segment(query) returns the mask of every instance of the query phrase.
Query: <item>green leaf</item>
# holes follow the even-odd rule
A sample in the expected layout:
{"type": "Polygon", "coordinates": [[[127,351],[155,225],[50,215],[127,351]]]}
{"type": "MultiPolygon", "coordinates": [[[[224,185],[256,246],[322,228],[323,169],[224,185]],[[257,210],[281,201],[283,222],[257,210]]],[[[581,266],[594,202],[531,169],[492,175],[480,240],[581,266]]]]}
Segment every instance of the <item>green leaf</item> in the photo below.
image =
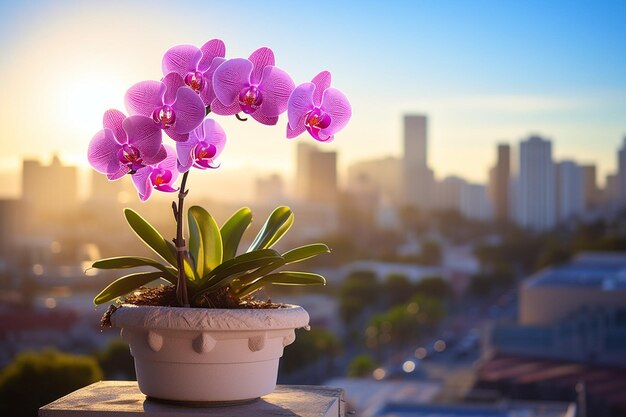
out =
{"type": "Polygon", "coordinates": [[[222,263],[223,250],[222,245],[222,239],[219,228],[213,217],[204,209],[198,206],[192,206],[188,211],[188,219],[190,235],[189,242],[190,252],[196,264],[196,270],[200,278],[222,263]]]}
{"type": "Polygon", "coordinates": [[[236,295],[239,297],[243,297],[249,295],[268,284],[283,285],[325,285],[326,281],[324,277],[317,274],[304,272],[284,271],[265,276],[242,288],[236,295]]]}
{"type": "Polygon", "coordinates": [[[177,267],[177,263],[176,256],[172,254],[168,246],[167,242],[159,232],[149,223],[133,210],[129,208],[124,209],[124,214],[129,225],[141,240],[157,254],[160,256],[172,266],[177,267]]]}
{"type": "Polygon", "coordinates": [[[163,274],[162,272],[143,272],[141,273],[136,273],[124,276],[116,280],[99,293],[94,299],[94,304],[99,305],[113,300],[119,297],[127,294],[135,290],[140,287],[158,279],[162,278],[163,274]]]}
{"type": "Polygon", "coordinates": [[[273,249],[264,249],[243,254],[238,256],[223,263],[217,267],[202,279],[202,284],[196,295],[200,295],[210,291],[214,291],[227,285],[234,279],[247,272],[267,265],[282,259],[281,255],[273,249]]]}
{"type": "Polygon", "coordinates": [[[156,268],[166,274],[163,278],[175,285],[178,279],[178,272],[176,268],[166,266],[152,259],[143,257],[138,257],[122,256],[120,257],[115,257],[103,259],[96,261],[92,264],[92,267],[98,269],[124,269],[147,266],[156,268]]]}
{"type": "Polygon", "coordinates": [[[282,237],[289,229],[293,223],[294,217],[290,208],[285,206],[280,206],[273,211],[266,221],[264,225],[257,235],[250,247],[249,247],[248,252],[260,249],[265,249],[270,247],[280,240],[282,237]]]}
{"type": "Polygon", "coordinates": [[[235,280],[231,284],[231,288],[235,293],[241,288],[250,284],[259,278],[269,274],[275,270],[285,265],[285,259],[282,258],[277,260],[259,268],[249,273],[240,276],[235,280]]]}
{"type": "Polygon", "coordinates": [[[327,245],[319,243],[311,244],[296,248],[286,252],[282,255],[286,262],[288,264],[305,260],[319,255],[325,253],[330,253],[330,250],[327,245]]]}
{"type": "Polygon", "coordinates": [[[223,244],[223,261],[230,260],[236,256],[238,247],[245,231],[250,226],[253,217],[252,212],[248,207],[243,207],[233,214],[222,226],[220,230],[223,244]]]}

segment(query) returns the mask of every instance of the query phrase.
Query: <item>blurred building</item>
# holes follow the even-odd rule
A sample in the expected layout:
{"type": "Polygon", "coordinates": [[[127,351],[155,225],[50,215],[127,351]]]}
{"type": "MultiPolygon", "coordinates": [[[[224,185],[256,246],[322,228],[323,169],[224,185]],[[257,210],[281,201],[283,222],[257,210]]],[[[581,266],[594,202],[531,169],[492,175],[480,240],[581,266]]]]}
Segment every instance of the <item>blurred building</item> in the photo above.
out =
{"type": "Polygon", "coordinates": [[[585,213],[585,188],[584,171],[575,161],[562,161],[557,164],[556,171],[556,185],[557,199],[556,197],[557,217],[559,222],[566,222],[573,219],[579,218],[585,213]]]}
{"type": "Polygon", "coordinates": [[[0,202],[0,285],[14,285],[16,282],[8,282],[9,277],[13,275],[8,273],[16,266],[16,255],[18,250],[17,245],[16,234],[20,228],[19,227],[20,218],[19,216],[20,208],[18,200],[2,199],[0,202]],[[5,275],[6,281],[2,279],[2,275],[5,275]]]}
{"type": "Polygon", "coordinates": [[[314,203],[335,204],[338,196],[337,171],[337,153],[332,151],[327,152],[319,150],[316,146],[305,143],[299,143],[297,147],[296,164],[296,195],[301,201],[314,203]]]}
{"type": "Polygon", "coordinates": [[[255,178],[255,200],[260,203],[273,205],[285,200],[285,188],[283,178],[278,174],[273,174],[268,176],[255,178]]]}
{"type": "Polygon", "coordinates": [[[466,183],[461,186],[460,201],[460,211],[463,216],[471,220],[488,221],[492,219],[493,215],[493,211],[490,199],[489,198],[486,185],[466,183]]]}
{"type": "Polygon", "coordinates": [[[617,173],[618,199],[620,207],[626,207],[626,136],[623,141],[622,147],[618,150],[617,159],[618,172],[617,173]]]}
{"type": "Polygon", "coordinates": [[[423,209],[427,209],[432,208],[433,203],[434,185],[434,172],[428,167],[427,158],[427,118],[423,115],[404,115],[404,172],[403,179],[405,198],[405,202],[410,205],[423,209]]]}
{"type": "Polygon", "coordinates": [[[603,204],[610,206],[614,206],[618,204],[620,196],[619,182],[619,178],[617,174],[607,174],[605,180],[605,187],[603,191],[603,195],[602,200],[603,204]]]}
{"type": "Polygon", "coordinates": [[[55,154],[49,166],[43,165],[40,161],[34,160],[24,160],[22,174],[22,199],[33,213],[37,215],[57,215],[65,212],[72,207],[76,207],[78,200],[78,180],[76,167],[68,166],[64,166],[55,154]]]}
{"type": "Polygon", "coordinates": [[[461,191],[463,186],[466,185],[466,181],[460,177],[454,176],[448,176],[436,184],[436,189],[435,208],[442,210],[449,210],[460,211],[461,203],[461,191]]]}
{"type": "Polygon", "coordinates": [[[489,181],[489,193],[494,211],[494,216],[497,221],[501,222],[505,222],[509,220],[510,216],[509,212],[510,200],[511,160],[511,154],[510,145],[506,144],[498,144],[497,149],[497,158],[495,166],[490,170],[489,181]]]}
{"type": "Polygon", "coordinates": [[[403,169],[402,160],[395,157],[388,156],[388,157],[357,162],[348,167],[348,190],[359,192],[365,183],[382,198],[394,205],[402,204],[404,191],[402,187],[403,169]]]}
{"type": "Polygon", "coordinates": [[[594,209],[600,205],[600,192],[599,188],[597,184],[597,170],[595,165],[582,165],[581,168],[583,172],[584,203],[585,212],[594,209]]]}
{"type": "Polygon", "coordinates": [[[522,227],[537,231],[551,230],[556,224],[556,210],[555,169],[552,157],[552,145],[550,141],[537,136],[532,136],[526,140],[520,142],[519,157],[519,175],[516,182],[515,203],[516,221],[522,227]]]}

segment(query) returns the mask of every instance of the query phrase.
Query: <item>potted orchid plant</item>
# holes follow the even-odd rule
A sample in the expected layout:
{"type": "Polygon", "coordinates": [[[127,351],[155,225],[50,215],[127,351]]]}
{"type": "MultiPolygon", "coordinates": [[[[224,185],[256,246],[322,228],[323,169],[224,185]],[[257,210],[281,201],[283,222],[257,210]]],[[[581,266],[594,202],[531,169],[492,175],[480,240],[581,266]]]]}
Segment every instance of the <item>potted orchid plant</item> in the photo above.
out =
{"type": "Polygon", "coordinates": [[[250,208],[241,208],[220,226],[204,207],[192,206],[185,213],[184,201],[189,191],[185,186],[191,170],[217,169],[227,141],[225,132],[212,115],[233,116],[242,121],[249,117],[264,125],[277,125],[280,114],[287,113],[286,137],[293,138],[307,131],[316,141],[329,142],[349,121],[352,109],[344,94],[330,86],[331,74],[325,71],[297,87],[289,74],[275,65],[274,53],[268,48],[257,49],[247,58],[226,59],[225,44],[214,38],[200,47],[181,45],[170,48],[162,59],[163,78],[158,81],[142,81],[129,88],[124,97],[128,116],[118,110],[107,110],[103,117],[103,129],[97,132],[88,145],[88,159],[92,167],[113,181],[130,174],[141,201],[146,201],[155,190],[177,194],[172,209],[176,225],[176,235],[171,242],[135,211],[125,208],[124,215],[132,230],[160,259],[131,256],[114,257],[93,262],[93,267],[100,269],[143,269],[118,278],[94,298],[95,305],[115,301],[105,316],[106,322],[121,329],[122,338],[128,341],[135,360],[139,389],[148,396],[160,399],[187,402],[237,401],[251,399],[272,392],[275,386],[279,359],[284,347],[295,341],[294,329],[308,326],[309,315],[299,306],[274,304],[255,298],[255,292],[267,285],[324,285],[323,276],[306,272],[281,270],[285,266],[329,252],[327,245],[315,243],[280,253],[272,248],[293,225],[294,215],[288,207],[280,206],[273,211],[249,247],[241,251],[240,243],[253,218],[250,208]],[[146,289],[147,284],[161,280],[168,285],[146,289]],[[173,142],[164,143],[167,135],[173,142]]]}

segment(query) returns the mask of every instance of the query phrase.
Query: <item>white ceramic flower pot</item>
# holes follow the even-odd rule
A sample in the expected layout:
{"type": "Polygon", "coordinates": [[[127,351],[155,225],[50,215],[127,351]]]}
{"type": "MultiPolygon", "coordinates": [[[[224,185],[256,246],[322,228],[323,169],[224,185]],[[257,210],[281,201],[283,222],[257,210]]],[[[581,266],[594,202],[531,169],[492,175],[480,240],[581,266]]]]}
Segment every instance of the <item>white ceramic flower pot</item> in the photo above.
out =
{"type": "Polygon", "coordinates": [[[308,326],[309,315],[302,307],[290,305],[280,309],[206,309],[125,305],[113,313],[111,320],[113,326],[121,328],[122,338],[129,343],[134,360],[139,388],[147,396],[163,400],[197,402],[220,402],[253,399],[270,393],[275,389],[279,360],[285,347],[295,340],[295,329],[308,326]]]}

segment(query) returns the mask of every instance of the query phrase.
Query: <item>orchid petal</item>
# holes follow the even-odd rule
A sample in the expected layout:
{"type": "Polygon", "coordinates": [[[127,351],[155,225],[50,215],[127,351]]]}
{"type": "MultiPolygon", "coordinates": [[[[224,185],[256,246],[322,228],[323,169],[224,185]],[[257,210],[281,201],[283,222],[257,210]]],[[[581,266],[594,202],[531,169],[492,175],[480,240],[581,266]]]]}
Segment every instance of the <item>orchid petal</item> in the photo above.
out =
{"type": "Polygon", "coordinates": [[[177,154],[175,149],[168,145],[164,145],[167,154],[166,158],[157,165],[157,167],[165,170],[170,172],[172,176],[169,183],[175,182],[178,176],[177,163],[177,154]]]}
{"type": "Polygon", "coordinates": [[[107,128],[112,130],[116,141],[120,144],[123,144],[127,142],[127,137],[125,132],[122,127],[122,122],[126,117],[121,111],[114,109],[109,109],[104,113],[103,118],[103,127],[107,128]]]}
{"type": "Polygon", "coordinates": [[[215,92],[213,85],[213,75],[216,69],[224,62],[226,62],[226,59],[219,57],[215,57],[212,62],[209,68],[203,75],[205,82],[202,91],[201,90],[200,95],[206,107],[214,101],[216,97],[215,92]]]}
{"type": "Polygon", "coordinates": [[[119,169],[118,171],[113,173],[107,174],[107,177],[110,181],[114,181],[119,179],[130,172],[130,168],[125,165],[121,164],[119,165],[119,169]]]}
{"type": "Polygon", "coordinates": [[[205,43],[200,49],[202,52],[202,57],[198,64],[197,68],[199,71],[204,72],[213,65],[214,58],[218,57],[223,58],[225,55],[225,45],[223,41],[219,39],[212,39],[205,43]]]}
{"type": "Polygon", "coordinates": [[[263,114],[257,111],[249,115],[251,116],[256,120],[261,123],[267,125],[276,125],[279,117],[277,116],[272,117],[263,115],[263,114]]]}
{"type": "Polygon", "coordinates": [[[288,101],[288,123],[290,128],[297,131],[296,127],[301,125],[304,127],[305,114],[314,108],[313,98],[314,94],[315,86],[313,83],[304,83],[295,88],[291,94],[288,101]]]}
{"type": "Polygon", "coordinates": [[[261,80],[259,87],[263,95],[263,101],[259,109],[262,114],[269,117],[273,117],[278,116],[287,110],[288,106],[288,101],[291,94],[295,87],[295,83],[286,71],[274,66],[267,66],[263,71],[261,80]]]}
{"type": "Polygon", "coordinates": [[[136,147],[139,151],[143,158],[155,156],[159,151],[162,143],[162,138],[161,129],[157,127],[151,118],[139,115],[135,115],[126,118],[123,122],[123,127],[128,136],[128,144],[136,147]]]}
{"type": "Polygon", "coordinates": [[[321,134],[325,136],[332,136],[346,126],[351,116],[351,106],[346,96],[340,91],[334,88],[328,88],[323,95],[321,109],[331,117],[331,122],[329,126],[321,130],[321,134]]]}
{"type": "Polygon", "coordinates": [[[179,190],[177,188],[173,188],[171,185],[167,184],[161,184],[154,187],[159,191],[164,192],[175,192],[179,190]]]}
{"type": "Polygon", "coordinates": [[[241,112],[241,107],[237,101],[227,106],[223,104],[216,98],[211,104],[211,112],[216,114],[224,116],[233,115],[241,112]]]}
{"type": "Polygon", "coordinates": [[[167,155],[165,147],[162,144],[159,150],[154,156],[146,157],[143,158],[143,162],[147,165],[152,165],[157,164],[165,159],[167,155]]]}
{"type": "Polygon", "coordinates": [[[165,75],[171,72],[175,72],[183,77],[190,72],[195,72],[202,57],[202,51],[193,45],[180,45],[170,48],[164,55],[162,61],[162,66],[163,74],[165,75]]]}
{"type": "Polygon", "coordinates": [[[245,87],[250,85],[250,75],[253,69],[253,63],[247,59],[239,58],[235,58],[222,63],[215,71],[213,75],[213,87],[217,98],[223,105],[228,106],[235,102],[241,90],[245,87]]]}
{"type": "Polygon", "coordinates": [[[293,130],[290,126],[288,122],[287,127],[287,131],[286,135],[287,139],[291,139],[296,137],[303,133],[306,129],[304,119],[303,117],[298,124],[294,128],[293,130]]]}
{"type": "Polygon", "coordinates": [[[195,91],[190,88],[184,87],[186,88],[179,88],[176,95],[176,100],[172,105],[176,115],[176,120],[173,126],[175,133],[182,134],[188,133],[200,125],[206,114],[206,109],[202,100],[195,91]]]}
{"type": "Polygon", "coordinates": [[[220,155],[224,148],[226,143],[226,134],[222,127],[213,119],[207,118],[200,126],[191,133],[192,138],[197,135],[198,139],[215,146],[216,152],[212,159],[216,159],[220,155]]]}
{"type": "Polygon", "coordinates": [[[314,105],[319,107],[321,104],[324,91],[330,87],[331,83],[331,73],[327,71],[322,71],[313,78],[312,82],[315,86],[315,90],[313,96],[313,101],[314,105]]]}
{"type": "Polygon", "coordinates": [[[91,140],[88,146],[88,161],[93,168],[97,171],[104,174],[111,174],[117,172],[119,169],[120,163],[117,155],[120,146],[115,139],[113,130],[106,128],[96,133],[91,140]]]}
{"type": "Polygon", "coordinates": [[[170,105],[175,102],[178,89],[185,86],[184,80],[179,74],[175,72],[171,72],[162,79],[162,83],[166,86],[166,89],[163,98],[163,104],[170,105]]]}
{"type": "Polygon", "coordinates": [[[129,88],[125,95],[125,104],[130,115],[141,115],[151,117],[154,110],[162,106],[163,104],[163,99],[166,88],[165,84],[159,81],[142,81],[129,88]]]}
{"type": "Polygon", "coordinates": [[[268,66],[275,66],[275,59],[273,51],[269,48],[263,47],[256,50],[250,55],[249,60],[253,65],[253,70],[250,79],[250,83],[253,85],[258,85],[261,80],[264,68],[268,66]]]}
{"type": "Polygon", "coordinates": [[[173,128],[169,128],[165,130],[164,130],[167,135],[168,136],[176,142],[183,142],[187,141],[189,137],[189,133],[180,134],[175,132],[173,128]]]}
{"type": "Polygon", "coordinates": [[[150,175],[153,169],[150,167],[146,167],[139,169],[136,173],[132,175],[132,180],[133,184],[138,192],[139,197],[142,202],[146,201],[150,196],[152,192],[152,188],[150,182],[150,175]]]}
{"type": "Polygon", "coordinates": [[[198,137],[194,133],[201,127],[199,127],[191,133],[188,140],[184,142],[177,142],[176,144],[177,158],[179,162],[177,169],[181,172],[185,172],[190,169],[193,163],[192,153],[194,149],[198,142],[198,137]]]}

